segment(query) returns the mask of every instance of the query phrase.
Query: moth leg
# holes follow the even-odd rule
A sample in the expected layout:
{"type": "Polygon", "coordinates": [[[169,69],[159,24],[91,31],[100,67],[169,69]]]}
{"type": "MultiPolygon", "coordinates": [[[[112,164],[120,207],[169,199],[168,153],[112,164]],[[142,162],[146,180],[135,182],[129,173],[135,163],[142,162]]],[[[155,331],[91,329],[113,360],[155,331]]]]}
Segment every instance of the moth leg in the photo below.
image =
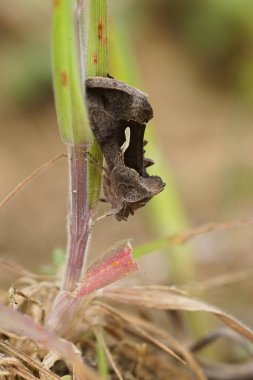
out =
{"type": "Polygon", "coordinates": [[[102,175],[104,171],[106,173],[109,174],[109,172],[107,168],[103,166],[100,162],[97,161],[93,155],[89,152],[87,152],[88,157],[89,155],[89,161],[99,170],[102,175]]]}
{"type": "Polygon", "coordinates": [[[125,141],[120,148],[122,153],[123,156],[125,152],[129,146],[130,142],[130,129],[128,126],[125,130],[125,135],[126,139],[125,141]]]}
{"type": "Polygon", "coordinates": [[[122,208],[123,207],[119,207],[115,209],[112,209],[109,211],[98,217],[94,220],[93,225],[99,221],[106,218],[107,217],[114,215],[120,212],[122,208]]]}

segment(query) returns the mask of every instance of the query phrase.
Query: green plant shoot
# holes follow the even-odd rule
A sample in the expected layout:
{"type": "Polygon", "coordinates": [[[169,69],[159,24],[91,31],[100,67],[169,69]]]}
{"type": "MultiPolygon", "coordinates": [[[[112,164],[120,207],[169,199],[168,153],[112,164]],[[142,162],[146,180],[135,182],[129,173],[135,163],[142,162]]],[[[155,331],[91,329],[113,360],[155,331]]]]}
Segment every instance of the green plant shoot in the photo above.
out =
{"type": "Polygon", "coordinates": [[[52,45],[53,60],[52,64],[53,70],[53,82],[54,88],[56,109],[58,120],[58,124],[63,142],[67,143],[80,145],[91,141],[91,134],[89,126],[87,112],[84,101],[84,96],[81,81],[81,68],[79,62],[77,45],[76,29],[74,24],[75,0],[54,0],[53,18],[52,45]]]}

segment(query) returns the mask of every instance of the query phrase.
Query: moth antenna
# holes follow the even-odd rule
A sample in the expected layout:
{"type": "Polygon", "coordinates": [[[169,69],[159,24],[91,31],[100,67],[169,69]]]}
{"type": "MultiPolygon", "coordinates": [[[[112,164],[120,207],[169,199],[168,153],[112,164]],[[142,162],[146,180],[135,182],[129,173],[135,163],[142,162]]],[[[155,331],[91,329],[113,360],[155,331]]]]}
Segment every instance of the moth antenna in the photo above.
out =
{"type": "Polygon", "coordinates": [[[130,129],[128,126],[125,130],[125,135],[126,139],[124,143],[123,144],[120,149],[121,149],[122,154],[124,155],[125,152],[129,146],[130,142],[130,129]]]}

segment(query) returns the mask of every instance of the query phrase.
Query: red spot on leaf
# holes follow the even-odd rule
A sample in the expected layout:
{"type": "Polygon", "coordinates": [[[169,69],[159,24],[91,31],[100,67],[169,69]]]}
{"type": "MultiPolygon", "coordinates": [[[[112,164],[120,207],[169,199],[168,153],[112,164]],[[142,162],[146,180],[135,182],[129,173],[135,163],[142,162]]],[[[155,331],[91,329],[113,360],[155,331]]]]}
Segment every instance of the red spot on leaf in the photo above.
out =
{"type": "Polygon", "coordinates": [[[98,40],[100,40],[100,42],[103,38],[103,33],[104,25],[102,21],[100,19],[98,26],[98,40]]]}
{"type": "Polygon", "coordinates": [[[61,81],[62,86],[66,87],[67,85],[68,79],[67,74],[65,70],[62,70],[60,75],[61,81]]]}
{"type": "Polygon", "coordinates": [[[57,7],[61,4],[61,0],[53,0],[53,4],[56,8],[57,7]]]}
{"type": "Polygon", "coordinates": [[[98,63],[98,58],[96,53],[94,53],[93,56],[93,63],[96,64],[98,63]]]}

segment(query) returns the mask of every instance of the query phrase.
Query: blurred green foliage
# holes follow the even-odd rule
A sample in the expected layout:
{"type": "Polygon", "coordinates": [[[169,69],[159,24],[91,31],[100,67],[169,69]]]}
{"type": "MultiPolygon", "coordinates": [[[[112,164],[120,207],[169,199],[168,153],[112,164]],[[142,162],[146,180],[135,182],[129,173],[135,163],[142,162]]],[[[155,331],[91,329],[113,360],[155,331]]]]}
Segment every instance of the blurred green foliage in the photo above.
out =
{"type": "Polygon", "coordinates": [[[55,248],[52,253],[52,263],[49,265],[43,265],[41,268],[41,272],[50,275],[54,275],[64,266],[66,259],[66,251],[60,248],[55,248]]]}
{"type": "Polygon", "coordinates": [[[5,70],[7,74],[6,79],[8,85],[6,93],[7,96],[13,103],[22,108],[28,109],[32,109],[36,104],[40,104],[44,102],[52,101],[53,96],[52,88],[50,50],[49,46],[44,44],[40,45],[31,43],[33,44],[23,45],[14,51],[13,50],[9,56],[9,60],[5,60],[5,70]]]}
{"type": "MultiPolygon", "coordinates": [[[[202,74],[213,84],[235,93],[247,102],[253,100],[253,25],[252,20],[253,4],[252,0],[144,0],[140,1],[132,0],[112,1],[108,5],[114,17],[120,11],[124,13],[124,21],[133,27],[147,22],[159,29],[163,35],[173,34],[173,38],[179,38],[195,59],[202,74]]],[[[16,16],[17,12],[3,12],[0,18],[1,45],[1,54],[3,58],[1,64],[2,75],[1,83],[3,92],[8,84],[9,88],[5,96],[9,97],[20,106],[25,106],[49,96],[51,77],[47,35],[41,43],[42,34],[45,24],[48,5],[38,2],[32,6],[28,3],[18,5],[18,11],[19,17],[16,16]],[[38,30],[32,37],[28,26],[34,24],[38,21],[38,30]],[[18,49],[15,38],[20,38],[21,33],[21,43],[18,49]],[[9,72],[8,81],[4,79],[9,72]],[[11,55],[7,50],[7,41],[11,55]],[[15,45],[16,54],[12,51],[15,45]],[[28,40],[24,35],[27,31],[28,40]],[[28,41],[26,47],[24,41],[28,41]]]]}
{"type": "Polygon", "coordinates": [[[157,26],[165,33],[173,33],[175,38],[179,38],[184,42],[185,46],[196,59],[203,74],[208,79],[214,84],[218,86],[234,92],[241,96],[246,100],[253,100],[253,26],[252,22],[253,2],[249,0],[160,0],[155,2],[150,0],[148,2],[149,6],[152,10],[151,14],[158,18],[157,26]]]}
{"type": "MultiPolygon", "coordinates": [[[[147,218],[146,221],[154,235],[164,238],[173,233],[186,229],[187,224],[187,220],[181,200],[168,167],[164,166],[160,147],[155,135],[149,126],[145,132],[148,143],[145,149],[148,157],[155,157],[156,161],[155,168],[149,168],[149,174],[155,175],[158,173],[166,184],[164,191],[152,199],[152,201],[145,208],[147,218]]],[[[120,22],[116,19],[111,30],[110,45],[110,56],[111,60],[110,68],[112,73],[120,80],[130,83],[135,86],[140,87],[141,76],[138,72],[138,66],[135,61],[135,57],[131,45],[133,34],[132,30],[129,30],[127,22],[122,21],[122,16],[120,22]]],[[[179,283],[194,278],[194,263],[188,249],[184,247],[175,247],[168,249],[166,242],[162,239],[153,241],[139,248],[135,252],[135,258],[148,253],[152,250],[155,251],[163,250],[168,253],[168,266],[172,273],[172,278],[176,278],[179,283]]]]}
{"type": "Polygon", "coordinates": [[[240,206],[243,201],[249,201],[252,199],[253,187],[253,174],[251,165],[246,166],[242,164],[237,166],[233,165],[227,169],[223,179],[221,186],[220,201],[220,206],[223,211],[232,210],[235,212],[236,208],[240,206]]]}

